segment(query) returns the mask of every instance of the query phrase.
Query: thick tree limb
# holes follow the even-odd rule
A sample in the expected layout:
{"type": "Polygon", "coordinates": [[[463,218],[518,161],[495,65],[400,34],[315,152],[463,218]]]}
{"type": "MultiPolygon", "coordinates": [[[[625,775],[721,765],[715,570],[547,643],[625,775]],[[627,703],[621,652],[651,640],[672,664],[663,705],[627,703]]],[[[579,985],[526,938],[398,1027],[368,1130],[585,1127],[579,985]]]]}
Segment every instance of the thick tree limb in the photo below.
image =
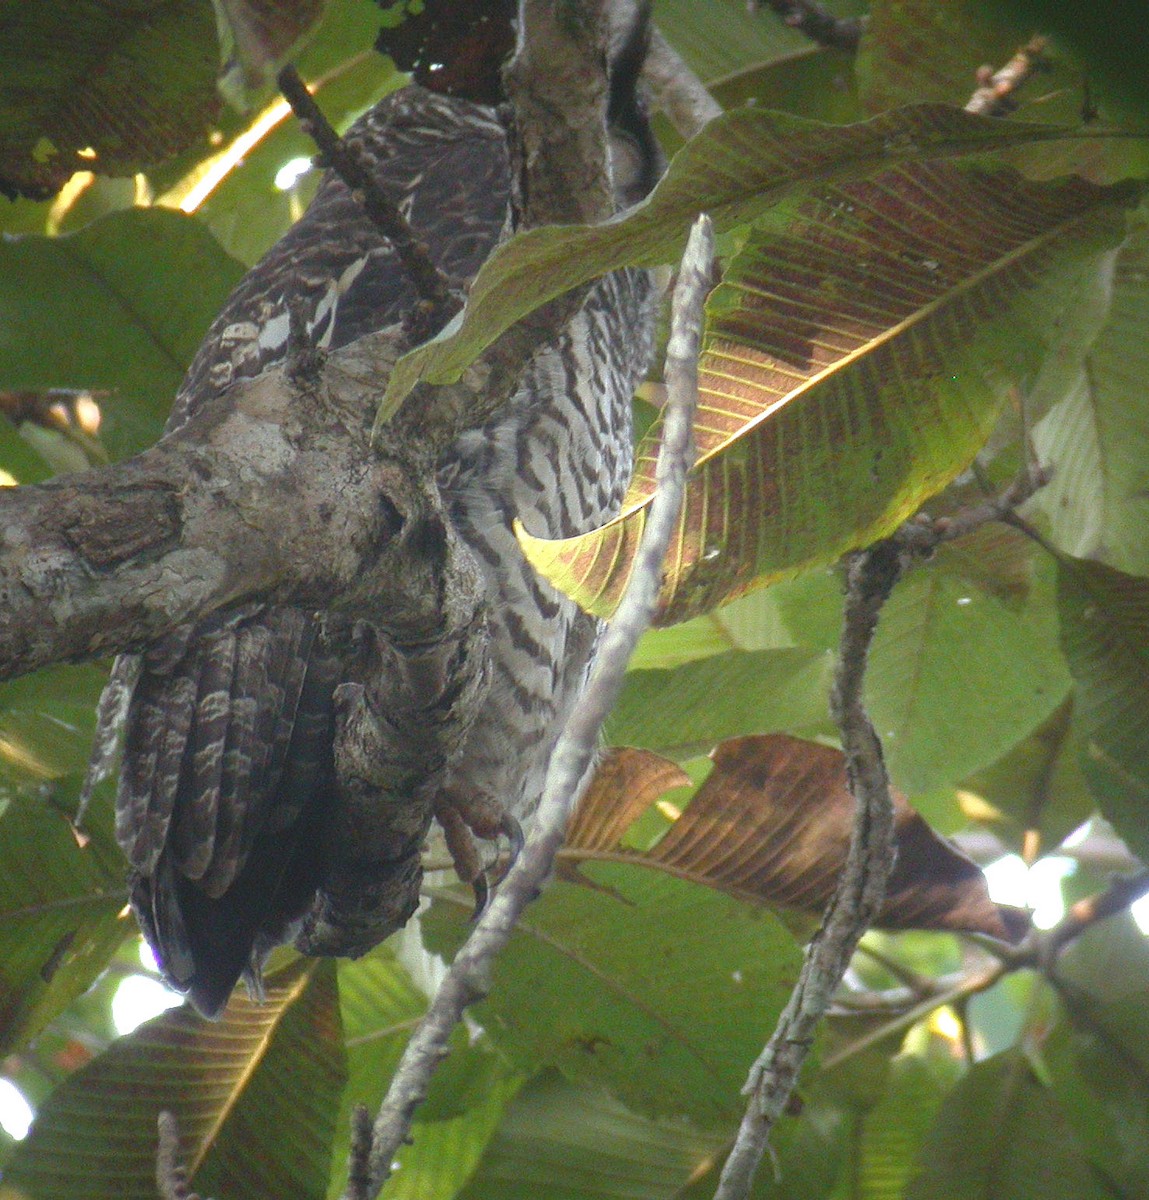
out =
{"type": "Polygon", "coordinates": [[[577,703],[553,753],[543,797],[527,845],[504,880],[494,901],[452,963],[427,1013],[406,1048],[374,1125],[369,1196],[375,1196],[389,1176],[394,1155],[408,1134],[416,1108],[424,1099],[433,1071],[448,1052],[448,1039],[468,1006],[486,994],[492,960],[509,939],[520,913],[537,896],[551,870],[574,808],[589,777],[601,726],[615,701],[633,648],[653,617],[661,581],[663,559],[679,515],[688,467],[693,460],[692,429],[697,397],[697,359],[702,327],[702,306],[710,286],[714,239],[708,218],[701,217],[692,231],[676,287],[666,370],[668,397],[665,413],[665,433],[657,469],[658,488],[624,599],[601,641],[585,691],[577,703]]]}
{"type": "Polygon", "coordinates": [[[372,454],[367,438],[379,386],[394,362],[398,329],[370,336],[330,356],[316,384],[302,388],[290,378],[290,365],[240,383],[150,450],[113,468],[0,492],[0,677],[6,679],[59,660],[73,661],[137,649],[177,626],[232,603],[258,598],[347,611],[370,619],[405,644],[466,627],[475,607],[476,578],[468,556],[445,523],[431,468],[442,446],[432,435],[411,451],[399,438],[386,438],[378,454],[372,454]]]}

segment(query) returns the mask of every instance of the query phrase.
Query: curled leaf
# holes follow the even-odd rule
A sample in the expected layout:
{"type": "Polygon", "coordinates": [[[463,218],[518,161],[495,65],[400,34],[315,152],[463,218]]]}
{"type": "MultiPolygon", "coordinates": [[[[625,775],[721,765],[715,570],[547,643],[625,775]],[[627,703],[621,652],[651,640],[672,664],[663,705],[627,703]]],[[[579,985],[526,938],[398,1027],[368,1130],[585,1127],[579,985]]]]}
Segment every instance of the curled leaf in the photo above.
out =
{"type": "MultiPolygon", "coordinates": [[[[638,863],[727,892],[738,898],[820,915],[832,895],[847,855],[854,811],[841,752],[821,744],[779,734],[731,739],[720,744],[713,753],[714,769],[682,813],[652,850],[640,851],[607,846],[622,811],[632,813],[636,804],[624,788],[647,797],[667,773],[667,763],[648,752],[623,749],[612,752],[581,805],[565,854],[572,859],[606,857],[638,863]]],[[[882,927],[978,932],[1003,940],[1016,940],[1029,925],[1024,915],[992,903],[979,867],[933,831],[902,796],[894,793],[898,857],[878,924],[882,927]]]]}

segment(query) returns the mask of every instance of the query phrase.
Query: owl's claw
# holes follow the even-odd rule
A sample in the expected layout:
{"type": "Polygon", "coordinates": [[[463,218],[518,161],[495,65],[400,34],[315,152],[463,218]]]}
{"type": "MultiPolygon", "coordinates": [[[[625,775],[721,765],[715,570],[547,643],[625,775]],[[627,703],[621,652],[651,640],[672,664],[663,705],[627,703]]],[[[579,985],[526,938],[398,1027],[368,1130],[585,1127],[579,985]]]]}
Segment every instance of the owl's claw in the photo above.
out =
{"type": "Polygon", "coordinates": [[[500,806],[484,798],[468,802],[445,798],[436,807],[436,816],[442,827],[456,873],[461,881],[470,885],[474,893],[475,903],[472,920],[477,921],[486,910],[494,890],[517,860],[523,848],[525,839],[519,821],[500,806]],[[507,840],[509,853],[503,869],[483,866],[474,837],[487,841],[507,840]]]}
{"type": "Polygon", "coordinates": [[[475,903],[471,918],[471,923],[477,923],[484,914],[490,901],[491,890],[485,869],[473,880],[471,884],[474,895],[475,903]]]}

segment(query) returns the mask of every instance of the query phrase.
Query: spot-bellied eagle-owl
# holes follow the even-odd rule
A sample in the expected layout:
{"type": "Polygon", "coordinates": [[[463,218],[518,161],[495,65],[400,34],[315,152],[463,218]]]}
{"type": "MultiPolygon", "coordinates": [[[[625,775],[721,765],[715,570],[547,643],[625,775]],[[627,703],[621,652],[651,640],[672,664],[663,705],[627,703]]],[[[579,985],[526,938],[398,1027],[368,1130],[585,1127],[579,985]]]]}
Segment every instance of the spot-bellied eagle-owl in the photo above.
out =
{"type": "MultiPolygon", "coordinates": [[[[332,756],[335,709],[358,640],[329,613],[250,603],[173,632],[141,655],[121,657],[100,709],[104,730],[126,712],[116,834],[130,862],[132,903],[168,981],[208,1016],[220,1012],[241,974],[258,989],[261,962],[274,945],[293,938],[303,951],[333,952],[308,933],[325,890],[325,821],[340,784],[332,756]]],[[[631,397],[649,362],[654,292],[647,274],[629,269],[599,280],[572,324],[533,357],[513,398],[485,427],[462,434],[440,464],[439,481],[448,514],[481,567],[487,592],[491,684],[434,808],[449,815],[453,798],[523,818],[537,805],[550,750],[587,671],[598,624],[538,578],[522,557],[511,529],[516,517],[536,536],[563,537],[597,527],[616,513],[631,467],[631,397]]],[[[290,301],[312,344],[335,348],[399,320],[418,300],[390,247],[340,179],[328,176],[306,214],[238,285],[208,333],[177,396],[168,429],[178,428],[201,403],[286,358],[290,301]]],[[[411,86],[390,95],[354,125],[348,136],[452,285],[464,288],[499,240],[509,220],[511,185],[506,131],[495,110],[411,86]]],[[[620,206],[640,199],[654,182],[657,154],[634,97],[636,69],[612,79],[611,126],[616,192],[620,206]]],[[[362,864],[364,876],[387,892],[390,907],[373,929],[373,943],[404,923],[416,907],[427,816],[381,860],[362,864]]],[[[361,943],[334,952],[363,952],[361,943]]]]}

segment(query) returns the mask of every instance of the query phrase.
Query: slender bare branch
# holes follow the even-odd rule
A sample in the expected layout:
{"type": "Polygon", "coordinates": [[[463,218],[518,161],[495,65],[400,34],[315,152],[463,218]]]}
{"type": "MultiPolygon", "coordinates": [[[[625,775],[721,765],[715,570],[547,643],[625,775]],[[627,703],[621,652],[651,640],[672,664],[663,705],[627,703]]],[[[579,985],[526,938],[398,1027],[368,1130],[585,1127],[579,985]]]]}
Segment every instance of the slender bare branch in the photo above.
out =
{"type": "Polygon", "coordinates": [[[368,1196],[374,1196],[389,1176],[394,1155],[409,1132],[415,1109],[423,1100],[433,1071],[448,1051],[448,1038],[468,1006],[486,993],[491,962],[509,939],[520,912],[536,897],[552,869],[572,812],[590,774],[600,729],[617,696],[634,645],[653,617],[661,581],[662,563],[680,512],[687,470],[693,458],[692,429],[697,397],[697,360],[702,324],[702,305],[710,285],[714,240],[708,218],[700,217],[692,231],[676,287],[666,370],[668,390],[664,437],[657,468],[658,487],[625,596],[604,635],[587,684],[552,755],[545,790],[528,843],[500,887],[500,891],[456,957],[426,1015],[408,1045],[374,1125],[368,1196]]]}
{"type": "MultiPolygon", "coordinates": [[[[837,17],[815,0],[767,0],[768,6],[788,25],[820,45],[852,52],[857,50],[866,23],[864,17],[837,17]]],[[[755,0],[754,8],[762,6],[755,0]]]]}
{"type": "Polygon", "coordinates": [[[461,299],[452,290],[448,279],[434,264],[425,245],[418,241],[396,205],[386,194],[369,168],[364,165],[352,144],[337,135],[293,65],[289,64],[278,73],[277,84],[305,130],[319,148],[323,165],[330,167],[360,200],[364,209],[381,233],[392,244],[404,271],[426,306],[425,328],[413,331],[414,340],[423,340],[445,325],[461,306],[461,299]]]}
{"type": "Polygon", "coordinates": [[[180,1137],[177,1120],[172,1112],[165,1110],[159,1113],[157,1124],[158,1128],[158,1137],[156,1153],[156,1177],[157,1189],[160,1200],[200,1200],[199,1196],[190,1190],[187,1171],[181,1158],[180,1137]]]}
{"type": "Polygon", "coordinates": [[[991,66],[982,66],[977,72],[977,87],[965,107],[967,112],[996,117],[1007,115],[1017,107],[1016,92],[1034,73],[1046,65],[1047,40],[1043,37],[1037,36],[1019,50],[1003,67],[995,72],[991,66]]]}
{"type": "Polygon", "coordinates": [[[678,53],[658,30],[653,29],[649,51],[643,71],[643,77],[651,89],[652,98],[657,109],[665,114],[680,136],[689,139],[722,112],[722,108],[678,53]]]}

